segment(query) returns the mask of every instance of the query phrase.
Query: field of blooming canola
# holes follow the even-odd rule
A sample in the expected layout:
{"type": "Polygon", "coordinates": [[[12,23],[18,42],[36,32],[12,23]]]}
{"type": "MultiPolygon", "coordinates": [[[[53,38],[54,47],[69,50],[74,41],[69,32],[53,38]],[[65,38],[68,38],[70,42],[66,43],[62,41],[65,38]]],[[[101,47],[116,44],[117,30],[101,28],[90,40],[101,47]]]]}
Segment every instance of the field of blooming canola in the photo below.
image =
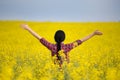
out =
{"type": "Polygon", "coordinates": [[[14,21],[0,21],[0,80],[119,80],[120,78],[120,48],[119,50],[120,44],[120,22],[109,22],[104,23],[100,22],[92,23],[70,23],[50,22],[34,22],[14,21]],[[51,58],[51,52],[45,47],[35,38],[30,34],[19,26],[22,22],[27,24],[35,31],[41,36],[53,43],[55,43],[54,38],[54,34],[56,30],[61,29],[65,31],[66,35],[66,39],[63,43],[69,43],[82,38],[88,35],[97,29],[103,32],[103,36],[96,36],[89,40],[83,43],[79,46],[74,49],[69,53],[70,57],[70,63],[68,64],[64,62],[62,71],[59,71],[58,65],[54,65],[51,58]]]}

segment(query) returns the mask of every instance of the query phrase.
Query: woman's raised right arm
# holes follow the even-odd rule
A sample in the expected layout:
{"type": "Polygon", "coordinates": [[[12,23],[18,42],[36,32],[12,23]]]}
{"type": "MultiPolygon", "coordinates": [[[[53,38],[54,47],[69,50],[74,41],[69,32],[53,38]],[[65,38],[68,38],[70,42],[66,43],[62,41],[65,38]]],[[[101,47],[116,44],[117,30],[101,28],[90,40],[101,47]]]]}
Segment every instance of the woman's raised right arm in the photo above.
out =
{"type": "Polygon", "coordinates": [[[34,31],[26,24],[21,24],[20,26],[24,29],[28,31],[30,33],[36,38],[37,38],[39,41],[42,37],[39,35],[34,31]]]}

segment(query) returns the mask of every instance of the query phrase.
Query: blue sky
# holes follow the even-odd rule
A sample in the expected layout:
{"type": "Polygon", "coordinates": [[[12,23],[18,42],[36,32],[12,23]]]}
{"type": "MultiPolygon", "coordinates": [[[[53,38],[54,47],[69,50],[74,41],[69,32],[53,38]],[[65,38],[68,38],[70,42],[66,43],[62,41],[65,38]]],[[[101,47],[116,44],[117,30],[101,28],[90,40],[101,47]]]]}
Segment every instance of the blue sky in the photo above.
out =
{"type": "Polygon", "coordinates": [[[120,21],[120,0],[0,0],[0,20],[19,20],[36,21],[76,21],[81,22],[104,21],[120,21]]]}

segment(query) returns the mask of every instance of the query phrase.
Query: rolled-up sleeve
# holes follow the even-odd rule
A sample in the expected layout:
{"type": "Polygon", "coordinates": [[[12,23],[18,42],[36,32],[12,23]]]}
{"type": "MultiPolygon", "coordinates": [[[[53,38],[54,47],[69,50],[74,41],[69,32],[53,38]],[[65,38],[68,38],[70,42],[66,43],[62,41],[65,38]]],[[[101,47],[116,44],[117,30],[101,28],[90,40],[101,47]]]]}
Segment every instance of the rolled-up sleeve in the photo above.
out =
{"type": "Polygon", "coordinates": [[[46,40],[47,39],[41,38],[40,41],[44,46],[51,50],[54,45],[46,40]]]}
{"type": "Polygon", "coordinates": [[[72,43],[72,45],[73,43],[72,48],[74,48],[80,45],[82,42],[81,40],[77,40],[72,43]]]}
{"type": "Polygon", "coordinates": [[[79,45],[83,42],[80,40],[76,40],[76,41],[78,44],[79,45]]]}
{"type": "Polygon", "coordinates": [[[74,48],[80,45],[82,42],[81,40],[77,40],[71,43],[67,44],[64,44],[66,45],[62,48],[66,51],[64,52],[68,52],[74,48]]]}

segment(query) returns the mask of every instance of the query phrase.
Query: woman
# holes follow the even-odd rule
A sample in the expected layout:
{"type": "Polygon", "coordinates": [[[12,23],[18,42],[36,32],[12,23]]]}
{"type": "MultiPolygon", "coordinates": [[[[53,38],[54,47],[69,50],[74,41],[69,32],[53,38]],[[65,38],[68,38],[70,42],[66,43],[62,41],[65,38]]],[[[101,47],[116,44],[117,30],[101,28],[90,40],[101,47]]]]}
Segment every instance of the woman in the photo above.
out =
{"type": "Polygon", "coordinates": [[[60,30],[56,31],[54,38],[56,42],[56,44],[53,44],[49,42],[35,32],[27,25],[25,24],[21,24],[21,27],[28,31],[29,32],[36,38],[45,46],[51,51],[51,54],[53,58],[54,64],[57,64],[55,63],[59,64],[60,68],[62,67],[63,61],[67,61],[69,64],[69,57],[68,52],[82,43],[86,41],[96,35],[102,35],[102,32],[101,32],[97,30],[93,32],[87,36],[79,40],[77,40],[73,42],[68,44],[64,44],[63,42],[65,39],[65,35],[64,31],[60,30]]]}

